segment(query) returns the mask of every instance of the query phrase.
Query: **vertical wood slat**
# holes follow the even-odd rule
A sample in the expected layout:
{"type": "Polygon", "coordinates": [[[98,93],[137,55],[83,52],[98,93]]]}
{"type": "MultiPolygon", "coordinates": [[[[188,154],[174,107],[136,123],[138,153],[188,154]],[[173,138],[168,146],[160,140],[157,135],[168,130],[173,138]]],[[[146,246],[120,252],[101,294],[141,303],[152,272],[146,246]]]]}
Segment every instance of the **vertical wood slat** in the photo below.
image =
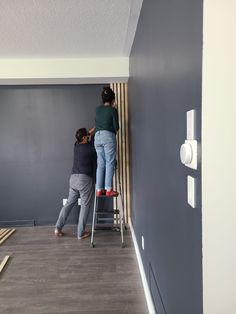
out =
{"type": "MultiPolygon", "coordinates": [[[[123,182],[122,165],[122,139],[123,133],[122,116],[121,98],[121,94],[120,85],[122,85],[118,83],[117,86],[117,100],[119,115],[119,123],[120,129],[118,133],[118,153],[119,157],[118,162],[118,166],[119,172],[118,170],[119,182],[121,183],[121,187],[123,187],[123,182]]],[[[122,204],[118,205],[121,206],[121,205],[122,204]]]]}
{"type": "Polygon", "coordinates": [[[126,153],[126,147],[125,143],[126,139],[126,133],[127,133],[125,121],[125,107],[126,107],[128,103],[126,102],[125,104],[125,96],[124,91],[125,93],[124,84],[122,84],[122,95],[121,99],[122,115],[122,124],[123,128],[122,137],[122,159],[123,161],[122,166],[122,170],[123,182],[122,186],[124,198],[124,204],[125,204],[124,208],[124,212],[126,219],[128,218],[128,214],[127,212],[128,208],[127,199],[127,173],[126,168],[128,165],[127,166],[126,153]]]}
{"type": "MultiPolygon", "coordinates": [[[[129,175],[129,157],[128,134],[128,99],[127,90],[128,92],[127,84],[121,83],[112,83],[110,85],[116,95],[116,100],[119,117],[119,121],[120,129],[117,135],[117,162],[118,162],[117,166],[118,168],[113,180],[113,184],[115,188],[118,188],[118,183],[120,179],[120,181],[123,194],[124,204],[124,216],[126,224],[130,215],[130,197],[129,192],[130,194],[129,175]]],[[[114,200],[114,208],[117,208],[117,200],[114,200]]]]}
{"type": "MultiPolygon", "coordinates": [[[[118,133],[118,153],[119,157],[118,162],[118,168],[119,170],[117,174],[119,177],[119,182],[121,183],[121,187],[123,187],[123,183],[122,168],[122,135],[123,129],[122,120],[122,116],[121,99],[121,94],[120,96],[121,91],[120,86],[121,84],[118,83],[117,86],[117,100],[119,115],[119,123],[120,129],[118,133]]],[[[121,204],[118,205],[121,206],[121,204]]]]}
{"type": "MultiPolygon", "coordinates": [[[[116,171],[116,172],[113,178],[113,185],[115,191],[116,189],[116,192],[118,188],[117,175],[118,167],[116,171]]],[[[117,198],[114,198],[113,201],[113,205],[114,209],[118,209],[117,198]]],[[[110,84],[110,86],[114,92],[116,94],[117,94],[116,85],[117,84],[110,84]]],[[[118,152],[118,147],[117,150],[118,152]]],[[[118,158],[117,156],[116,158],[118,158]]]]}

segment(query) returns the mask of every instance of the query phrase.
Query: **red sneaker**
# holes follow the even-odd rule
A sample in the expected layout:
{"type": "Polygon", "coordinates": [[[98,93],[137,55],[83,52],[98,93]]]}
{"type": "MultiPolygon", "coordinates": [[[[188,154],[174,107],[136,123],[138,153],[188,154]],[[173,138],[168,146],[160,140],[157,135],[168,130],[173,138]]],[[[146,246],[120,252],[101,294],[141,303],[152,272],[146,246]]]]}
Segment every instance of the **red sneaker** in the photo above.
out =
{"type": "Polygon", "coordinates": [[[97,190],[96,192],[96,196],[98,197],[107,195],[106,194],[106,190],[102,189],[104,190],[97,190]]]}
{"type": "Polygon", "coordinates": [[[117,191],[111,190],[110,191],[106,191],[106,196],[115,197],[117,197],[119,193],[117,191]]]}

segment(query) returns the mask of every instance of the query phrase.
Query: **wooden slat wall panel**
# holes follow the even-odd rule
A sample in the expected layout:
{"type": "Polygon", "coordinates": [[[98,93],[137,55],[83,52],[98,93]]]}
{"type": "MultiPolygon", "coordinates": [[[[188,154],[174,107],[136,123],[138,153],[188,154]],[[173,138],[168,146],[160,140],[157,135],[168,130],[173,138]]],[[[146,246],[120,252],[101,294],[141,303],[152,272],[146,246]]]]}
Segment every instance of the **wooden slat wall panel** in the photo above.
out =
{"type": "MultiPolygon", "coordinates": [[[[117,156],[118,168],[114,177],[113,184],[115,189],[117,189],[119,180],[120,180],[124,198],[124,210],[125,222],[127,223],[130,216],[130,187],[129,164],[129,157],[128,134],[128,89],[127,84],[123,83],[114,83],[110,85],[116,95],[116,99],[117,107],[119,115],[119,119],[120,129],[117,135],[117,156]]],[[[117,208],[117,200],[115,200],[114,208],[117,208]]]]}

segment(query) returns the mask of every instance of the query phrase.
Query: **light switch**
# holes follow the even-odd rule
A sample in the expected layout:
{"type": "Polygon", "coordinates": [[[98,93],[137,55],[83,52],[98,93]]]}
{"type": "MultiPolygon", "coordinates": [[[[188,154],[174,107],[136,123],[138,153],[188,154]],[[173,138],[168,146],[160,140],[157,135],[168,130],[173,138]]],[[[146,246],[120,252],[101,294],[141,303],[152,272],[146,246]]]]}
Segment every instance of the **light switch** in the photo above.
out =
{"type": "Polygon", "coordinates": [[[196,138],[196,110],[191,110],[186,113],[187,129],[186,139],[189,140],[195,140],[196,138]]]}
{"type": "Polygon", "coordinates": [[[186,114],[186,121],[187,125],[186,129],[187,129],[186,135],[187,139],[185,140],[184,144],[181,145],[180,150],[180,157],[181,161],[184,165],[193,169],[197,170],[197,166],[198,160],[197,156],[198,152],[198,144],[196,138],[196,110],[195,109],[188,111],[186,114]]]}
{"type": "Polygon", "coordinates": [[[144,251],[144,237],[142,235],[142,248],[144,251]]]}
{"type": "MultiPolygon", "coordinates": [[[[65,206],[67,202],[67,199],[63,199],[63,206],[65,206]]],[[[81,203],[81,198],[79,198],[78,200],[78,204],[80,207],[81,203]]]]}
{"type": "Polygon", "coordinates": [[[187,192],[188,204],[194,208],[196,207],[196,179],[190,176],[188,176],[187,179],[187,192]]]}

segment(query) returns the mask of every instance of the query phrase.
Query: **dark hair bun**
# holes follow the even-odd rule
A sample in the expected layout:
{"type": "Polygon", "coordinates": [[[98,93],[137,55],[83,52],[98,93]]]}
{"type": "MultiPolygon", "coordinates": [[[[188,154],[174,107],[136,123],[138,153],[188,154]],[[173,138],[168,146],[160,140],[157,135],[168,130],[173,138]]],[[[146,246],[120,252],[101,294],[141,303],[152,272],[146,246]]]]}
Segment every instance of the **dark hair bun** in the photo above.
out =
{"type": "Polygon", "coordinates": [[[103,103],[109,102],[110,104],[115,98],[115,94],[111,88],[107,86],[108,87],[103,87],[102,96],[103,103]]]}

